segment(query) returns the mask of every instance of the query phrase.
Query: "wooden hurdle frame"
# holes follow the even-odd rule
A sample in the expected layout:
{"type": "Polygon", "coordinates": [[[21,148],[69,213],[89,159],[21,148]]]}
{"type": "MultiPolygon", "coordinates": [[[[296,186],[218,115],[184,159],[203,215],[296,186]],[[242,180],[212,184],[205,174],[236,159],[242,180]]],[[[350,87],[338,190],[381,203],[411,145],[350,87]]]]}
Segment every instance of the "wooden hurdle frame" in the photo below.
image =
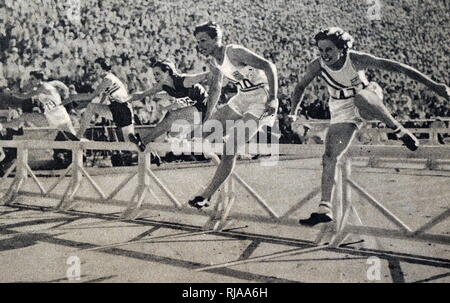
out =
{"type": "MultiPolygon", "coordinates": [[[[107,196],[83,167],[83,151],[88,149],[105,150],[122,150],[137,151],[137,146],[128,142],[82,142],[66,141],[62,142],[31,140],[14,140],[10,141],[0,141],[0,146],[19,149],[15,167],[16,171],[14,179],[3,197],[4,205],[11,205],[19,194],[25,195],[47,197],[66,176],[71,173],[70,181],[56,208],[60,210],[69,210],[75,207],[78,200],[76,195],[84,176],[91,185],[99,197],[81,200],[88,202],[104,203],[123,206],[123,204],[113,200],[120,190],[137,175],[138,179],[136,189],[120,219],[129,220],[136,218],[145,209],[153,209],[170,211],[174,210],[190,214],[201,214],[209,217],[203,229],[213,232],[222,230],[230,225],[228,220],[236,198],[235,189],[236,183],[243,187],[267,213],[270,217],[253,215],[238,214],[231,216],[237,219],[248,220],[255,222],[275,223],[298,226],[298,220],[291,217],[320,192],[319,188],[315,188],[283,214],[276,213],[264,199],[234,171],[230,177],[224,184],[212,211],[199,211],[188,207],[179,201],[153,172],[150,166],[150,152],[139,153],[137,172],[130,174],[107,196]],[[49,149],[47,148],[69,149],[73,151],[72,163],[49,189],[45,189],[28,165],[28,149],[49,149]],[[142,204],[147,194],[151,195],[155,201],[159,200],[150,187],[150,180],[154,181],[169,198],[173,205],[171,207],[158,204],[142,204]],[[20,190],[29,175],[38,186],[40,194],[20,190]]],[[[430,229],[450,217],[450,208],[414,231],[386,208],[352,178],[352,159],[358,157],[379,156],[413,159],[427,158],[431,154],[437,159],[448,159],[450,155],[450,146],[423,146],[413,153],[402,146],[377,146],[357,145],[350,148],[338,164],[332,202],[335,221],[327,224],[323,224],[315,240],[315,247],[268,255],[266,259],[308,252],[338,246],[351,234],[429,242],[450,245],[450,236],[425,233],[430,229]],[[364,226],[353,204],[351,197],[352,190],[359,194],[364,200],[373,206],[389,221],[399,228],[395,230],[364,226]],[[352,223],[352,217],[357,224],[352,223]]],[[[276,145],[279,154],[300,155],[306,158],[320,157],[324,151],[324,145],[276,145]]],[[[148,150],[165,152],[172,151],[188,153],[201,151],[204,146],[200,143],[185,143],[175,146],[169,143],[151,143],[148,150]]],[[[243,152],[269,155],[275,151],[272,145],[247,144],[243,152]]],[[[205,153],[210,154],[215,165],[221,162],[216,154],[222,154],[222,144],[209,145],[205,153]]],[[[237,262],[214,265],[214,267],[229,266],[255,261],[253,258],[237,262]]],[[[212,267],[200,269],[206,270],[212,267]]]]}

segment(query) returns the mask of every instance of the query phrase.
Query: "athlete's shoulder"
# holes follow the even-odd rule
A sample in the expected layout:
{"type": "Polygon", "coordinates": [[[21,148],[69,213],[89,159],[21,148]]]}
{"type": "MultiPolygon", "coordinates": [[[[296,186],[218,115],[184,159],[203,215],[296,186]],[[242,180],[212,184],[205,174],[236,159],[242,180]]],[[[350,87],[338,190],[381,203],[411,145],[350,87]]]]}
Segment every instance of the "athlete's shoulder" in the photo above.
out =
{"type": "Polygon", "coordinates": [[[43,82],[35,89],[38,90],[49,89],[53,88],[53,85],[49,82],[43,82]]]}
{"type": "Polygon", "coordinates": [[[118,77],[114,74],[112,72],[108,72],[104,77],[106,79],[110,79],[110,80],[114,79],[118,79],[118,77]]]}
{"type": "Polygon", "coordinates": [[[246,49],[245,47],[239,44],[232,43],[230,44],[225,45],[225,49],[228,51],[232,51],[238,49],[246,49]]]}
{"type": "Polygon", "coordinates": [[[319,57],[315,58],[309,63],[307,67],[307,71],[315,73],[321,72],[320,71],[322,68],[321,59],[322,58],[319,57]]]}
{"type": "Polygon", "coordinates": [[[242,45],[236,44],[229,44],[225,46],[225,51],[228,56],[238,56],[243,53],[247,53],[252,51],[242,45]]]}
{"type": "Polygon", "coordinates": [[[355,61],[363,60],[369,57],[373,57],[372,55],[364,52],[352,50],[349,50],[348,53],[350,60],[355,61]]]}
{"type": "Polygon", "coordinates": [[[108,84],[110,84],[116,81],[120,81],[119,78],[112,73],[110,73],[110,72],[106,74],[103,78],[103,83],[108,84]]]}
{"type": "Polygon", "coordinates": [[[352,64],[358,69],[364,69],[372,67],[380,62],[380,58],[368,53],[353,51],[349,53],[352,64]]]}
{"type": "Polygon", "coordinates": [[[173,74],[171,77],[176,87],[177,86],[181,84],[183,86],[184,86],[183,84],[185,77],[186,79],[186,74],[182,74],[176,75],[178,74],[173,74]]]}
{"type": "Polygon", "coordinates": [[[55,89],[56,88],[49,83],[47,82],[42,82],[40,85],[32,89],[34,90],[31,90],[37,94],[44,93],[42,94],[47,94],[51,92],[51,91],[55,89]]]}

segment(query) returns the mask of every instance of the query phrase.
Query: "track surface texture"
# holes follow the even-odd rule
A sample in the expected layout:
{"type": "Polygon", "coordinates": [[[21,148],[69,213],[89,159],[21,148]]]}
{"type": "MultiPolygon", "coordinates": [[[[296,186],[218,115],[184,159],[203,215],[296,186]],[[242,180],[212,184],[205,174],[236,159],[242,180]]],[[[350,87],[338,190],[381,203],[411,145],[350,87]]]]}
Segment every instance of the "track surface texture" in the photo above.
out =
{"type": "MultiPolygon", "coordinates": [[[[146,210],[137,220],[125,221],[117,219],[125,207],[87,203],[79,204],[74,210],[63,212],[51,210],[59,201],[35,197],[19,196],[13,206],[0,206],[0,282],[68,282],[73,257],[80,262],[80,279],[72,282],[219,282],[223,283],[242,282],[407,282],[450,282],[450,247],[431,243],[361,236],[351,236],[343,246],[308,253],[201,271],[195,271],[206,266],[261,256],[294,249],[311,247],[319,230],[293,226],[236,220],[223,232],[202,232],[202,227],[208,218],[199,214],[187,214],[175,211],[146,210]],[[139,242],[93,250],[101,246],[138,240],[139,242]],[[378,279],[372,280],[374,263],[379,264],[378,279]]],[[[424,170],[353,168],[353,178],[385,206],[413,229],[422,225],[448,208],[450,199],[450,173],[424,170]]],[[[263,166],[256,162],[242,162],[236,166],[236,171],[279,213],[286,211],[320,183],[320,159],[279,161],[276,166],[263,166]]],[[[195,166],[178,169],[163,169],[154,172],[183,204],[195,195],[212,176],[214,166],[195,166]]],[[[353,203],[365,225],[396,229],[359,195],[352,193],[353,203]]],[[[262,207],[240,186],[236,186],[237,198],[231,215],[238,213],[266,215],[262,207]]],[[[107,193],[127,175],[123,173],[116,175],[94,175],[95,180],[107,193]]],[[[320,197],[315,197],[292,216],[296,218],[307,217],[316,207],[320,197]]],[[[170,201],[154,186],[154,192],[160,201],[147,197],[143,204],[171,205],[170,201]]],[[[431,229],[429,233],[445,235],[450,234],[450,223],[448,219],[431,229]]],[[[78,195],[97,196],[89,183],[84,180],[78,195]]],[[[130,198],[134,180],[119,193],[117,200],[130,198]]],[[[39,191],[30,177],[22,189],[32,191],[39,191]]],[[[47,187],[54,182],[55,178],[39,178],[47,187]]],[[[54,191],[62,193],[69,180],[65,180],[54,191]]],[[[0,185],[3,190],[8,187],[9,178],[0,185]]]]}

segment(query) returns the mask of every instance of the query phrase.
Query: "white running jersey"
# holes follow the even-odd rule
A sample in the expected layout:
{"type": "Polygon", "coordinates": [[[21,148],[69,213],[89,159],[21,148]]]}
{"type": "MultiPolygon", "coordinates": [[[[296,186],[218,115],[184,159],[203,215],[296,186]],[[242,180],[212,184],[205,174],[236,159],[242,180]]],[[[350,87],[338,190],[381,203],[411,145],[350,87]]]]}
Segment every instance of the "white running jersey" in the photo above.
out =
{"type": "Polygon", "coordinates": [[[105,77],[107,79],[111,80],[112,84],[105,89],[102,93],[105,93],[107,96],[109,101],[112,102],[124,103],[125,101],[126,103],[129,98],[129,94],[128,93],[127,88],[123,82],[117,77],[113,74],[112,73],[108,73],[105,77]]]}
{"type": "Polygon", "coordinates": [[[49,112],[55,108],[62,104],[61,97],[58,91],[55,87],[48,83],[45,82],[41,84],[45,89],[48,92],[38,94],[36,97],[39,102],[41,102],[44,108],[44,112],[49,112]]]}
{"type": "Polygon", "coordinates": [[[237,85],[239,91],[244,92],[251,91],[258,88],[266,86],[268,84],[268,80],[264,71],[247,65],[243,66],[234,66],[230,61],[227,54],[228,47],[233,45],[226,45],[225,50],[224,59],[222,65],[218,65],[217,61],[215,62],[218,69],[222,72],[224,76],[237,85]]]}
{"type": "Polygon", "coordinates": [[[347,51],[346,60],[343,66],[340,70],[336,71],[330,69],[320,58],[321,70],[321,74],[322,78],[326,81],[328,88],[329,93],[331,98],[335,100],[340,100],[353,98],[357,93],[368,86],[369,84],[364,71],[356,71],[350,58],[350,52],[347,51]]]}

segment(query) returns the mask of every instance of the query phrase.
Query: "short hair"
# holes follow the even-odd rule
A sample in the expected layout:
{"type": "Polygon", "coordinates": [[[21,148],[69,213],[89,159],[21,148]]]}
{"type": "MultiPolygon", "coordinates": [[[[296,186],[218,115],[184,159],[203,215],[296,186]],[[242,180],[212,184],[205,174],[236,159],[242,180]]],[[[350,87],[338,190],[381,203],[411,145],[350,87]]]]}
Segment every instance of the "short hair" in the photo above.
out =
{"type": "Polygon", "coordinates": [[[175,66],[173,62],[167,59],[163,61],[158,60],[155,58],[151,58],[150,61],[150,67],[153,68],[158,67],[164,72],[169,72],[169,75],[171,76],[178,72],[177,71],[175,66]]]}
{"type": "Polygon", "coordinates": [[[32,71],[28,74],[31,76],[39,80],[44,80],[44,73],[40,71],[32,71]]]}
{"type": "Polygon", "coordinates": [[[196,26],[194,32],[194,36],[201,32],[208,34],[208,36],[212,38],[212,39],[221,40],[222,36],[222,30],[220,26],[214,22],[211,21],[206,23],[196,26]]]}
{"type": "Polygon", "coordinates": [[[314,38],[316,43],[316,46],[318,46],[318,42],[322,40],[329,40],[333,42],[335,44],[337,48],[344,50],[346,52],[353,47],[354,39],[349,33],[338,27],[330,27],[320,31],[320,32],[316,34],[314,38]]]}
{"type": "Polygon", "coordinates": [[[112,70],[111,69],[111,65],[108,64],[106,59],[104,58],[98,58],[93,62],[99,64],[103,70],[108,71],[112,70]]]}

